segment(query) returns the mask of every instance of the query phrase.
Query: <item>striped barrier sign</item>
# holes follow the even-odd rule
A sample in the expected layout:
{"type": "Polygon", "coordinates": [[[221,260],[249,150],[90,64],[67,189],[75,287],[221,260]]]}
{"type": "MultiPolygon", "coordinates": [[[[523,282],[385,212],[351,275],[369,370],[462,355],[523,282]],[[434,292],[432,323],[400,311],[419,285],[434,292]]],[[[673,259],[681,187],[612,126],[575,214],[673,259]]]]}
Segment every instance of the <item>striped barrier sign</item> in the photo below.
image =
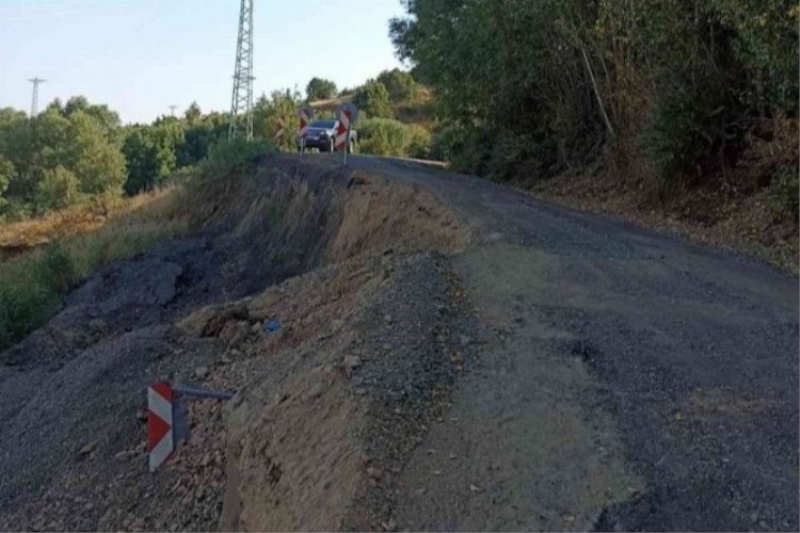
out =
{"type": "Polygon", "coordinates": [[[285,124],[282,118],[278,118],[276,129],[274,134],[274,138],[276,141],[281,138],[284,134],[285,126],[285,124]]]}
{"type": "Polygon", "coordinates": [[[344,155],[344,165],[347,166],[347,156],[350,146],[351,133],[352,123],[357,120],[358,112],[358,108],[349,101],[340,105],[335,112],[338,119],[338,126],[336,131],[335,146],[335,150],[342,150],[344,155]]]}
{"type": "Polygon", "coordinates": [[[307,105],[301,108],[298,114],[300,121],[298,136],[300,143],[301,155],[304,153],[307,133],[310,122],[314,114],[314,109],[307,105]]]}
{"type": "Polygon", "coordinates": [[[352,118],[350,110],[344,109],[339,117],[339,124],[336,131],[335,146],[336,150],[346,149],[347,147],[351,121],[352,118]]]}
{"type": "Polygon", "coordinates": [[[176,441],[189,439],[189,431],[180,401],[181,397],[222,400],[226,401],[232,399],[234,395],[230,393],[174,385],[163,382],[152,385],[147,390],[148,404],[148,442],[149,466],[151,472],[155,472],[175,451],[176,441]]]}
{"type": "Polygon", "coordinates": [[[171,386],[167,383],[158,383],[148,388],[147,392],[148,400],[148,441],[149,467],[151,472],[155,472],[173,453],[175,444],[173,425],[173,407],[174,395],[171,386]]]}

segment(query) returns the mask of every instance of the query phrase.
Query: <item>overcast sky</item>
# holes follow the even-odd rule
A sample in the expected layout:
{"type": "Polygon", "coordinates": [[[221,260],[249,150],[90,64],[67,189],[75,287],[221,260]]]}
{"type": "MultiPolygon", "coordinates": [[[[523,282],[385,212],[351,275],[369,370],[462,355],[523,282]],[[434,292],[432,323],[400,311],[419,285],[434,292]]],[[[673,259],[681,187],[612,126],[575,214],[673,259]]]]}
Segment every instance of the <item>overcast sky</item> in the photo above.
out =
{"type": "MultiPolygon", "coordinates": [[[[30,110],[31,86],[27,79],[37,76],[48,81],[40,86],[39,108],[56,98],[84,95],[93,103],[106,103],[120,114],[124,122],[150,121],[168,112],[171,104],[183,110],[195,99],[204,111],[229,109],[230,105],[240,0],[0,0],[0,106],[30,110]]],[[[403,13],[399,0],[254,0],[255,96],[277,89],[298,87],[302,91],[313,75],[334,80],[340,88],[357,85],[384,69],[399,66],[388,37],[388,20],[403,13]]]]}

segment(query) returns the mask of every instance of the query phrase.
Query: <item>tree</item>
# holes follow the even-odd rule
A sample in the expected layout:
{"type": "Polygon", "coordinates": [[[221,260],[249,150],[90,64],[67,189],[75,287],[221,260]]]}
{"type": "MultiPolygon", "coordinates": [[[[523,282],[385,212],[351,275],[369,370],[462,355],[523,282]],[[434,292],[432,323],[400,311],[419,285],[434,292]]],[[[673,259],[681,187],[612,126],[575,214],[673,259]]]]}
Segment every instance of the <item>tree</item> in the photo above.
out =
{"type": "Polygon", "coordinates": [[[154,126],[140,126],[129,132],[123,144],[122,150],[127,161],[128,172],[124,187],[125,192],[130,195],[154,188],[162,183],[177,167],[177,147],[184,142],[184,133],[178,121],[163,121],[154,126]]]}
{"type": "Polygon", "coordinates": [[[189,106],[184,115],[186,121],[189,126],[194,126],[200,123],[202,119],[202,113],[200,108],[196,101],[189,106]]]}
{"type": "Polygon", "coordinates": [[[257,101],[254,107],[254,128],[255,136],[271,140],[273,139],[279,119],[283,120],[284,126],[284,134],[277,142],[278,148],[287,151],[296,151],[294,128],[296,120],[296,113],[301,101],[300,94],[287,89],[283,91],[274,91],[269,98],[263,94],[257,101]]]}
{"type": "Polygon", "coordinates": [[[353,98],[353,102],[358,108],[366,113],[371,118],[393,118],[393,113],[388,90],[381,82],[374,80],[369,80],[366,84],[358,88],[355,93],[353,98]]]}
{"type": "Polygon", "coordinates": [[[396,68],[392,70],[385,70],[378,76],[377,80],[385,86],[388,91],[391,100],[396,103],[415,99],[418,93],[419,88],[417,83],[411,74],[396,68]]]}
{"type": "Polygon", "coordinates": [[[41,213],[56,209],[63,209],[73,204],[77,200],[79,183],[78,178],[70,171],[59,165],[52,169],[45,170],[42,178],[37,185],[35,200],[36,210],[41,213]]]}
{"type": "Polygon", "coordinates": [[[315,77],[308,83],[306,90],[306,96],[309,101],[326,100],[331,99],[337,96],[337,89],[336,84],[332,81],[315,77]]]}

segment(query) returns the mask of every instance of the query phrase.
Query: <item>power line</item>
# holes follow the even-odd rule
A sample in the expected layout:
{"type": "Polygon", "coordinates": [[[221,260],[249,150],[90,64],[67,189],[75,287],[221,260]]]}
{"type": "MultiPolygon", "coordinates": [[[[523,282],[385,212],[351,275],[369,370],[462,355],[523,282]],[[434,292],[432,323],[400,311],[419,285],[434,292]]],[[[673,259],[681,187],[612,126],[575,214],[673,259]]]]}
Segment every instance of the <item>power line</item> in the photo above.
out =
{"type": "Polygon", "coordinates": [[[33,84],[32,97],[31,110],[30,117],[32,118],[36,116],[38,112],[38,88],[40,84],[46,82],[46,80],[36,77],[32,79],[27,80],[33,84]]]}
{"type": "Polygon", "coordinates": [[[253,0],[241,0],[241,4],[238,37],[231,110],[231,120],[229,132],[229,137],[233,138],[243,132],[248,140],[253,138],[253,8],[253,0]]]}

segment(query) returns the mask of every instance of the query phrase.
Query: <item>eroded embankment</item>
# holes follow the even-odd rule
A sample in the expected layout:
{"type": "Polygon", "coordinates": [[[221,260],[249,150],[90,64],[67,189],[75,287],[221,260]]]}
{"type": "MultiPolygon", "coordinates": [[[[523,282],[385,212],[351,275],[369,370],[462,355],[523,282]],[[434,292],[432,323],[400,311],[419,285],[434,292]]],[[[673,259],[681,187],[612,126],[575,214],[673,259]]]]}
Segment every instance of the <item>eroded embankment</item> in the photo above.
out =
{"type": "Polygon", "coordinates": [[[194,186],[188,208],[202,228],[194,238],[164,246],[152,253],[105,268],[71,296],[68,306],[54,320],[0,357],[0,393],[3,397],[0,470],[0,529],[204,530],[220,527],[257,530],[292,529],[386,528],[396,474],[463,365],[470,343],[466,334],[473,326],[445,256],[466,246],[470,229],[422,189],[338,170],[327,170],[289,160],[268,160],[235,176],[194,186]],[[206,401],[188,405],[193,437],[155,477],[146,472],[143,387],[162,378],[238,392],[228,407],[206,401]],[[271,334],[263,323],[278,320],[281,330],[271,334]]]}

